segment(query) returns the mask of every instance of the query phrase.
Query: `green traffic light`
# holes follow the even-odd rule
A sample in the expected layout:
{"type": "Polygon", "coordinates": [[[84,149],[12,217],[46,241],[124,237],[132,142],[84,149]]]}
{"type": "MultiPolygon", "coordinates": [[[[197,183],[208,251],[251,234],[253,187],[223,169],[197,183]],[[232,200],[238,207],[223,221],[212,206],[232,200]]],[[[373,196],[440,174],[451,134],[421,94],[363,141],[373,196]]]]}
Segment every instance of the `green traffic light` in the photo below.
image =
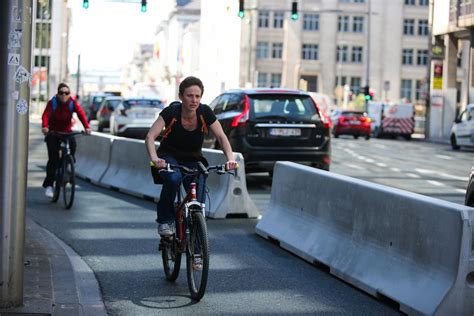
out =
{"type": "Polygon", "coordinates": [[[141,8],[141,12],[146,12],[147,10],[147,6],[146,5],[142,5],[141,8]]]}
{"type": "Polygon", "coordinates": [[[238,15],[241,19],[244,18],[245,14],[244,11],[239,11],[238,15]]]}
{"type": "Polygon", "coordinates": [[[365,95],[365,99],[366,101],[370,101],[371,100],[371,96],[369,95],[365,95]]]}
{"type": "Polygon", "coordinates": [[[293,20],[297,20],[298,18],[298,14],[291,14],[291,19],[293,20]]]}
{"type": "Polygon", "coordinates": [[[88,0],[84,0],[83,3],[83,8],[88,9],[89,7],[89,1],[88,0]]]}

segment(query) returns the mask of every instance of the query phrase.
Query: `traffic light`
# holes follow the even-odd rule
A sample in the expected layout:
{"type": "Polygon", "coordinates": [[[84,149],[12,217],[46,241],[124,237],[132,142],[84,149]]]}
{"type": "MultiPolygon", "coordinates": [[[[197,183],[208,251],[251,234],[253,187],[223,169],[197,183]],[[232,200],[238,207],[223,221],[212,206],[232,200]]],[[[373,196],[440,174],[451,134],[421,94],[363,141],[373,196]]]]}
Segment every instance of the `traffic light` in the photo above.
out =
{"type": "Polygon", "coordinates": [[[89,7],[89,0],[83,0],[83,8],[88,9],[89,7]]]}
{"type": "Polygon", "coordinates": [[[147,10],[147,0],[141,0],[141,12],[146,12],[147,10]]]}
{"type": "Polygon", "coordinates": [[[239,0],[239,11],[238,16],[241,18],[243,18],[245,14],[244,1],[245,0],[239,0]]]}
{"type": "Polygon", "coordinates": [[[293,1],[292,3],[291,12],[291,19],[293,20],[297,20],[298,18],[298,5],[297,1],[293,1]]]}
{"type": "Polygon", "coordinates": [[[372,100],[374,95],[374,91],[372,89],[371,90],[369,86],[365,86],[364,89],[364,97],[366,101],[370,101],[372,100]]]}

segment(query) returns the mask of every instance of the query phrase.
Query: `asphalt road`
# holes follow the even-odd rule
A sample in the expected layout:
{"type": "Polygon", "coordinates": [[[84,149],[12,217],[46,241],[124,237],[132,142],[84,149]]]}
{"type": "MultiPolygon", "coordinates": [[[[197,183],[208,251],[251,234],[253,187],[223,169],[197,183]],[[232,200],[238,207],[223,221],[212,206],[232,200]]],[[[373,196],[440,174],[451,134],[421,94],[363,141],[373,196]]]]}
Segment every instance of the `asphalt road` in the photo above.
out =
{"type": "MultiPolygon", "coordinates": [[[[124,315],[251,314],[256,315],[297,314],[326,315],[399,315],[397,308],[379,301],[372,297],[257,236],[254,231],[257,220],[247,219],[208,220],[211,249],[211,267],[207,292],[202,301],[197,304],[189,299],[184,267],[176,283],[167,282],[164,277],[156,232],[154,203],[98,187],[79,179],[75,204],[71,210],[65,210],[61,203],[52,204],[43,195],[42,182],[46,157],[46,149],[39,132],[39,126],[32,124],[30,130],[28,198],[29,216],[68,244],[82,257],[95,273],[100,285],[109,315],[124,315]]],[[[249,176],[249,187],[254,198],[262,211],[269,198],[269,178],[257,175],[255,181],[249,176]]]]}

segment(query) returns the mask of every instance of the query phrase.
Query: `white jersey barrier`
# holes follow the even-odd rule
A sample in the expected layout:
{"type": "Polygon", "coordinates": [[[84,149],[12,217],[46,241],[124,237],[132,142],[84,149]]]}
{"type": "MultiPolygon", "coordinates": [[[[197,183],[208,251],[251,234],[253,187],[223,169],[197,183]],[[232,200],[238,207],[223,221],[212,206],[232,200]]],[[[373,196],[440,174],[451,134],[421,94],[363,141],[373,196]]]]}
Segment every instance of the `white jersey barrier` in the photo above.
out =
{"type": "MultiPolygon", "coordinates": [[[[136,140],[119,137],[114,137],[108,144],[102,140],[96,140],[78,144],[77,155],[89,157],[78,171],[78,175],[91,179],[89,170],[88,161],[102,165],[106,163],[107,167],[97,177],[101,180],[96,182],[101,185],[134,195],[158,200],[161,192],[161,185],[154,185],[150,171],[149,160],[143,140],[136,140]],[[94,157],[100,153],[100,162],[94,157]]],[[[250,198],[247,190],[243,156],[239,153],[234,153],[241,167],[235,178],[231,175],[222,175],[210,174],[207,183],[210,193],[211,201],[207,200],[207,215],[212,218],[225,218],[231,215],[243,216],[255,219],[259,214],[255,205],[250,198]]],[[[225,163],[225,158],[221,151],[206,149],[202,151],[210,164],[225,163]]],[[[111,139],[106,136],[93,136],[105,139],[111,139]]]]}
{"type": "Polygon", "coordinates": [[[114,136],[100,135],[95,134],[87,136],[76,137],[77,144],[77,148],[75,156],[76,158],[75,170],[78,175],[94,183],[99,184],[102,177],[108,168],[110,157],[111,146],[114,136]]]}
{"type": "Polygon", "coordinates": [[[257,233],[266,238],[279,241],[280,246],[311,262],[328,266],[331,273],[375,296],[387,298],[398,302],[402,311],[409,314],[444,315],[474,315],[474,208],[444,201],[288,162],[278,162],[275,166],[270,203],[256,227],[257,233]]]}

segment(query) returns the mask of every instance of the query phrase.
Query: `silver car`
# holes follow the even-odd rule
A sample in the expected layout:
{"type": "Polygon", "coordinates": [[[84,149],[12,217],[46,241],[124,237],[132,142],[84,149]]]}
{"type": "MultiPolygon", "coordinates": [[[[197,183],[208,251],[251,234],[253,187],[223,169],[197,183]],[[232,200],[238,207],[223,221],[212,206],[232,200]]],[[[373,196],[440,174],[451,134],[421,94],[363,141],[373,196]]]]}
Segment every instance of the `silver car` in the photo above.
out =
{"type": "Polygon", "coordinates": [[[126,98],[115,109],[110,118],[110,133],[116,135],[137,138],[144,138],[151,126],[158,117],[165,105],[160,99],[148,98],[126,98]]]}

